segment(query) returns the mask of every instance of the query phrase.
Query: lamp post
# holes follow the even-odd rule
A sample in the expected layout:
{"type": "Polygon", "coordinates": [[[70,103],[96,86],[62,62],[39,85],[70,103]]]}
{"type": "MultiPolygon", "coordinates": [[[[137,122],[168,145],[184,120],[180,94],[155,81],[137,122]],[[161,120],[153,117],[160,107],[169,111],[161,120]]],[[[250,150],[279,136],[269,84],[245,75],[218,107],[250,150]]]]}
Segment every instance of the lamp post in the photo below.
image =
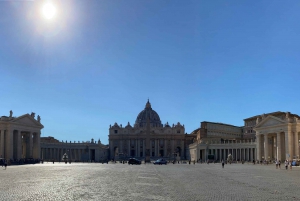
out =
{"type": "Polygon", "coordinates": [[[69,156],[65,153],[62,158],[62,159],[65,163],[66,165],[67,163],[68,157],[69,156]]]}

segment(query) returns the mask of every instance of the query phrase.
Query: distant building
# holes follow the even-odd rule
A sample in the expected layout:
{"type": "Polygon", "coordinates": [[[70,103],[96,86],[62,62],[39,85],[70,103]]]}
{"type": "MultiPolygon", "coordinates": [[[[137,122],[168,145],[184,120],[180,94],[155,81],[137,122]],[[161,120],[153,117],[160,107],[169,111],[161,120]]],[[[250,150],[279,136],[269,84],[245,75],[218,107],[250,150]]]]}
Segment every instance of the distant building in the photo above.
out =
{"type": "Polygon", "coordinates": [[[108,160],[109,151],[107,145],[103,145],[99,139],[96,143],[93,138],[91,141],[83,142],[75,142],[77,141],[72,142],[70,141],[60,142],[53,137],[49,136],[50,137],[41,137],[41,159],[48,161],[62,161],[62,156],[66,153],[68,157],[68,161],[92,161],[99,162],[108,160]]]}
{"type": "Polygon", "coordinates": [[[162,157],[168,159],[185,159],[187,156],[187,144],[193,141],[193,137],[185,133],[184,125],[179,123],[170,125],[168,122],[163,125],[158,114],[153,110],[148,99],[144,110],[139,113],[133,126],[131,126],[129,122],[125,127],[116,123],[109,128],[109,138],[110,158],[117,160],[123,158],[134,157],[142,159],[146,159],[148,156],[148,160],[162,157]]]}
{"type": "Polygon", "coordinates": [[[238,161],[245,160],[253,160],[255,157],[255,145],[254,141],[242,139],[243,127],[236,126],[222,123],[214,122],[210,122],[204,121],[199,128],[194,131],[196,134],[196,141],[192,144],[189,145],[191,160],[198,160],[207,161],[208,159],[216,161],[226,160],[229,154],[231,154],[233,159],[238,161]]]}
{"type": "Polygon", "coordinates": [[[287,112],[281,112],[280,111],[259,115],[244,119],[244,127],[238,127],[220,123],[206,122],[201,122],[201,128],[194,130],[197,134],[197,141],[189,145],[191,158],[194,160],[198,159],[207,160],[209,156],[213,156],[215,160],[227,159],[228,153],[232,155],[235,160],[266,160],[268,161],[277,159],[280,160],[286,160],[299,159],[299,151],[300,143],[299,139],[300,129],[300,118],[298,115],[287,112]]]}

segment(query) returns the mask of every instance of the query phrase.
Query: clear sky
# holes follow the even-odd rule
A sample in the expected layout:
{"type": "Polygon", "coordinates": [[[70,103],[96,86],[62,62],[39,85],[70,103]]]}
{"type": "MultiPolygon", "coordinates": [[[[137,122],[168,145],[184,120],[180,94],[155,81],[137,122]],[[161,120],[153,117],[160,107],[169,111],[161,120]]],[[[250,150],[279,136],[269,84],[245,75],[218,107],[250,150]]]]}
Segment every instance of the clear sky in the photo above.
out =
{"type": "Polygon", "coordinates": [[[242,126],[245,118],[269,112],[280,111],[300,114],[299,102],[300,54],[300,0],[276,1],[248,1],[234,0],[230,1],[218,0],[211,1],[141,0],[70,0],[52,1],[57,12],[52,19],[47,19],[42,15],[43,1],[0,1],[0,115],[9,115],[9,111],[13,110],[13,117],[33,112],[40,116],[43,125],[42,136],[52,136],[60,140],[83,141],[100,138],[103,144],[108,143],[108,125],[116,123],[126,125],[128,121],[133,125],[138,114],[144,108],[148,98],[164,124],[183,123],[188,134],[199,127],[201,121],[210,121],[242,126]]]}

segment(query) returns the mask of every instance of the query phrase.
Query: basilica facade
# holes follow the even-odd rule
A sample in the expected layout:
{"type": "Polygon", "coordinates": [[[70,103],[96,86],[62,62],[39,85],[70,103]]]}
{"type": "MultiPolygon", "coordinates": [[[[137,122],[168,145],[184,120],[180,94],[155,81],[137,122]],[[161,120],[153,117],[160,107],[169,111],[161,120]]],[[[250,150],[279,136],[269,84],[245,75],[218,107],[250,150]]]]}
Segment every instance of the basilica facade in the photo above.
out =
{"type": "Polygon", "coordinates": [[[185,134],[185,130],[184,125],[180,123],[169,125],[169,123],[162,124],[159,116],[156,111],[152,109],[152,108],[148,99],[144,109],[139,113],[133,126],[129,122],[125,127],[116,123],[109,128],[109,137],[110,159],[119,160],[123,158],[126,159],[130,157],[134,157],[147,160],[158,158],[164,158],[172,160],[175,159],[185,159],[188,157],[189,153],[187,149],[189,144],[190,144],[195,136],[185,134]]]}

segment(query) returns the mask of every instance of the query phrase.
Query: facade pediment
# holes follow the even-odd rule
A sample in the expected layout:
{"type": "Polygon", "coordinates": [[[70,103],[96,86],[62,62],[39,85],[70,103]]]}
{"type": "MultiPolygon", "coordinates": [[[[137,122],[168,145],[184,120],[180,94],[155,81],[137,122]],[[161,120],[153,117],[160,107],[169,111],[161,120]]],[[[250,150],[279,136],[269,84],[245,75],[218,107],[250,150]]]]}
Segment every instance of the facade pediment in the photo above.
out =
{"type": "Polygon", "coordinates": [[[17,118],[12,121],[11,122],[15,124],[23,125],[31,127],[36,127],[43,128],[43,125],[28,114],[24,114],[26,115],[23,115],[17,118]]]}
{"type": "Polygon", "coordinates": [[[260,128],[273,126],[285,124],[286,122],[283,120],[279,118],[273,116],[269,116],[267,117],[262,121],[258,124],[256,125],[255,129],[259,129],[260,128]]]}

